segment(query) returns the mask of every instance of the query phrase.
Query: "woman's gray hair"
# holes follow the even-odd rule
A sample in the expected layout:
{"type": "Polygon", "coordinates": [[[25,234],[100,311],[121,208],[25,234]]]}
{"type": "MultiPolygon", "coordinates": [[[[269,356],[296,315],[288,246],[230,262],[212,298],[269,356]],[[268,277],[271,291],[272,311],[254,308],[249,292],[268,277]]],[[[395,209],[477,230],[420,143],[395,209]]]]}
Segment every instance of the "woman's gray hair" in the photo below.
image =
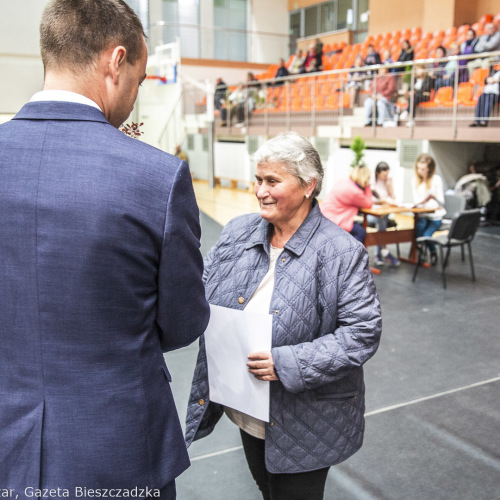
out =
{"type": "Polygon", "coordinates": [[[308,140],[294,132],[287,132],[280,134],[269,140],[258,149],[254,154],[252,158],[257,166],[267,163],[278,163],[282,165],[285,170],[296,177],[302,186],[306,186],[316,179],[316,186],[312,194],[312,198],[317,197],[321,190],[324,173],[319,154],[313,146],[308,140]]]}

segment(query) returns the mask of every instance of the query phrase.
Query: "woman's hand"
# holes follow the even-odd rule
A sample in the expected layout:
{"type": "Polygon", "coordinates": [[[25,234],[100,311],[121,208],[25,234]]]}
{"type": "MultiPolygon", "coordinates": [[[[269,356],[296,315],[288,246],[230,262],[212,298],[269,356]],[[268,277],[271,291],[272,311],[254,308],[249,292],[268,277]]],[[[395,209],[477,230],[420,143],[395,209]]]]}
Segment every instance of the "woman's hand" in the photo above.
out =
{"type": "Polygon", "coordinates": [[[257,379],[265,381],[270,381],[279,380],[274,369],[274,363],[273,358],[271,352],[255,352],[249,354],[248,357],[249,361],[247,363],[249,370],[257,379]]]}

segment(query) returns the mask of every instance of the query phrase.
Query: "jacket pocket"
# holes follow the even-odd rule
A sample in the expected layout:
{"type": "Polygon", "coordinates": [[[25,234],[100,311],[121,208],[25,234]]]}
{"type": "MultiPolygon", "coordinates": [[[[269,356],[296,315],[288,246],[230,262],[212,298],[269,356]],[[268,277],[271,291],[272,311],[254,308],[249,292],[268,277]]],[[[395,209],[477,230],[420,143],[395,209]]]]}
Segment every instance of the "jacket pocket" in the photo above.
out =
{"type": "Polygon", "coordinates": [[[343,393],[333,392],[322,391],[318,389],[316,391],[316,399],[321,400],[325,399],[344,400],[355,398],[359,393],[358,391],[344,392],[343,393]]]}

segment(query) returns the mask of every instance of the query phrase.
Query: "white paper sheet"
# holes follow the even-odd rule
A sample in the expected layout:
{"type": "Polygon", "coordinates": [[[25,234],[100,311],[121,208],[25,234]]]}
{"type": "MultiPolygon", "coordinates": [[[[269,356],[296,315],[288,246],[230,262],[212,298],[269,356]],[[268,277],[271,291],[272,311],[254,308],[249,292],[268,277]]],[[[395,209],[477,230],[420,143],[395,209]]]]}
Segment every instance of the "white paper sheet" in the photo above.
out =
{"type": "Polygon", "coordinates": [[[205,343],[208,367],[209,386],[210,400],[240,411],[263,421],[269,422],[269,382],[256,379],[247,369],[248,353],[260,351],[270,351],[272,343],[272,315],[252,313],[218,306],[210,305],[211,311],[211,317],[205,333],[205,343]]]}

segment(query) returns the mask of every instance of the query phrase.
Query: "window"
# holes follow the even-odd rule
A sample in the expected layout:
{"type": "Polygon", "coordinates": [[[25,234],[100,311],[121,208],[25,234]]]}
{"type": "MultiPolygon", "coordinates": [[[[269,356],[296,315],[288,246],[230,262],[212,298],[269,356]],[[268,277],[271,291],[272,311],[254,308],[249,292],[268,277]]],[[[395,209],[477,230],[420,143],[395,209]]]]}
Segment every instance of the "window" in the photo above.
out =
{"type": "Polygon", "coordinates": [[[243,61],[247,61],[247,43],[245,30],[247,29],[247,0],[214,0],[214,26],[218,29],[214,33],[214,58],[221,59],[243,61]]]}
{"type": "Polygon", "coordinates": [[[319,9],[317,5],[313,7],[307,8],[305,10],[305,32],[304,36],[312,36],[320,32],[319,29],[318,19],[318,15],[319,9]]]}
{"type": "Polygon", "coordinates": [[[163,39],[164,43],[170,43],[175,42],[177,36],[180,38],[181,48],[181,54],[185,57],[191,57],[195,58],[199,57],[199,41],[200,37],[199,30],[199,0],[163,0],[163,18],[166,24],[164,28],[163,39]]]}
{"type": "Polygon", "coordinates": [[[353,10],[353,0],[338,0],[338,12],[337,29],[351,28],[352,24],[348,25],[347,21],[348,15],[348,10],[353,10]]]}
{"type": "Polygon", "coordinates": [[[368,10],[368,0],[331,0],[333,1],[323,2],[313,6],[304,8],[291,12],[289,16],[291,41],[294,48],[296,38],[311,37],[334,31],[346,29],[359,30],[357,29],[367,30],[366,22],[358,29],[359,19],[359,13],[364,12],[368,10]],[[353,17],[354,12],[358,15],[353,17]]]}
{"type": "Polygon", "coordinates": [[[320,19],[321,24],[320,27],[320,32],[328,32],[336,30],[335,7],[335,2],[328,2],[321,5],[320,19]]]}

